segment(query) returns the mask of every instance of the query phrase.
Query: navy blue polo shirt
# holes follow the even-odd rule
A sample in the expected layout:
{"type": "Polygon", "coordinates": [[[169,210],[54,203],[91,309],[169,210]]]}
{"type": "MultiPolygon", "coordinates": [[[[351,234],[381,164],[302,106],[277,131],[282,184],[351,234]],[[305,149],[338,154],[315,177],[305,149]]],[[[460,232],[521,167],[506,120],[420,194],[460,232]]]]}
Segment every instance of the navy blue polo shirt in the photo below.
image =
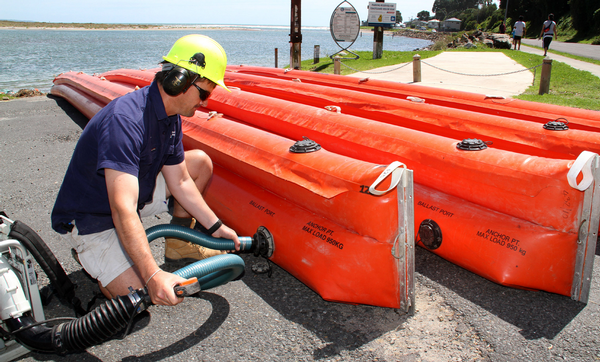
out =
{"type": "Polygon", "coordinates": [[[75,220],[79,234],[83,235],[100,232],[114,227],[108,197],[104,169],[109,168],[136,176],[139,184],[138,210],[152,200],[157,175],[164,165],[175,165],[184,161],[180,115],[167,116],[157,85],[154,81],[151,85],[113,100],[92,118],[83,131],[77,144],[56,200],[51,216],[53,230],[64,234],[69,230],[64,226],[75,220]]]}

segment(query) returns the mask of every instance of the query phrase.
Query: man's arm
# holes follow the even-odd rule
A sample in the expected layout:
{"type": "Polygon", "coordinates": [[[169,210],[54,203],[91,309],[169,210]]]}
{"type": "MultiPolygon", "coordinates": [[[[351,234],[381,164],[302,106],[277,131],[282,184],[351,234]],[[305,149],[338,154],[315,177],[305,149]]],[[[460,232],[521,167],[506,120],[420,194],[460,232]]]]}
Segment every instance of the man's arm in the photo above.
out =
{"type": "MultiPolygon", "coordinates": [[[[134,263],[140,278],[142,287],[150,277],[148,288],[153,303],[161,305],[176,305],[184,299],[175,296],[173,288],[176,284],[185,280],[178,276],[162,271],[155,274],[159,268],[151,253],[147,237],[137,211],[137,203],[139,191],[138,180],[135,176],[111,169],[105,169],[105,175],[113,222],[120,240],[125,250],[134,263]]],[[[117,295],[110,288],[112,282],[107,286],[112,295],[117,295]]],[[[136,284],[132,280],[131,285],[136,284]]]]}
{"type": "MultiPolygon", "coordinates": [[[[184,209],[201,224],[208,229],[217,222],[218,218],[206,203],[188,171],[185,162],[175,165],[163,166],[162,172],[170,192],[184,209]]],[[[240,243],[236,233],[225,225],[223,225],[211,235],[218,238],[233,239],[236,251],[240,249],[240,243]]]]}

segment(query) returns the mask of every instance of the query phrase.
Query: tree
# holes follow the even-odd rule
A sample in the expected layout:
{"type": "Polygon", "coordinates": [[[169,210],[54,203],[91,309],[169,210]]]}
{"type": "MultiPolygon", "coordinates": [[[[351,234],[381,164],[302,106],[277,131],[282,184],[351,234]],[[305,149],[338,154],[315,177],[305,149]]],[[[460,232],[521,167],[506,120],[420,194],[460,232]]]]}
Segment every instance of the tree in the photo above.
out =
{"type": "Polygon", "coordinates": [[[478,5],[480,0],[435,0],[432,7],[432,11],[436,14],[436,19],[443,20],[440,15],[438,17],[438,11],[442,11],[445,13],[445,17],[452,17],[457,15],[461,12],[467,9],[474,8],[478,5]]]}
{"type": "Polygon", "coordinates": [[[402,16],[400,11],[396,10],[396,24],[402,23],[402,16]]]}
{"type": "Polygon", "coordinates": [[[600,4],[595,0],[570,0],[569,3],[573,26],[578,32],[585,34],[599,25],[600,17],[600,4]]]}
{"type": "Polygon", "coordinates": [[[438,8],[436,12],[435,13],[435,19],[437,19],[441,21],[447,18],[447,12],[445,8],[438,8]]]}
{"type": "MultiPolygon", "coordinates": [[[[539,33],[542,24],[548,17],[549,12],[555,14],[555,20],[569,13],[569,0],[555,0],[551,1],[543,0],[522,0],[518,1],[508,0],[508,17],[516,21],[520,16],[524,16],[524,21],[531,24],[533,32],[527,31],[528,34],[532,34],[539,33]]],[[[506,9],[507,0],[501,0],[500,5],[500,9],[506,9]]],[[[515,24],[506,24],[511,26],[515,24]]]]}
{"type": "Polygon", "coordinates": [[[417,15],[418,20],[424,21],[428,21],[430,19],[430,15],[429,11],[423,10],[422,9],[417,15]]]}

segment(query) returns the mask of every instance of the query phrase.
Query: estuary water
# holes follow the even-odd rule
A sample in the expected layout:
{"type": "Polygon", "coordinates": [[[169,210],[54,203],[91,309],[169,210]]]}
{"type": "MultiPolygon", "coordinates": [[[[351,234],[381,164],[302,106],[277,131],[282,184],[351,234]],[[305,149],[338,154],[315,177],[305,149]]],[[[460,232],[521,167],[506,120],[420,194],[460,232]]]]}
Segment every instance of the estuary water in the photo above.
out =
{"type": "MultiPolygon", "coordinates": [[[[228,55],[228,64],[242,64],[273,67],[275,63],[275,48],[278,48],[278,65],[281,69],[289,64],[289,27],[254,27],[229,26],[222,28],[173,29],[157,30],[78,30],[56,29],[0,29],[0,92],[13,91],[36,88],[44,92],[48,92],[56,75],[69,71],[81,71],[88,74],[100,73],[120,68],[141,69],[154,68],[168,52],[173,43],[179,38],[187,34],[198,33],[212,37],[222,45],[228,55]]],[[[333,40],[328,28],[303,28],[302,59],[313,59],[315,45],[319,45],[321,59],[342,50],[333,40]]],[[[384,50],[397,51],[409,51],[426,47],[432,43],[428,40],[386,36],[384,40],[384,50]]],[[[350,49],[354,51],[373,51],[373,36],[371,32],[362,32],[350,49]]],[[[345,47],[350,44],[340,44],[345,47]]]]}

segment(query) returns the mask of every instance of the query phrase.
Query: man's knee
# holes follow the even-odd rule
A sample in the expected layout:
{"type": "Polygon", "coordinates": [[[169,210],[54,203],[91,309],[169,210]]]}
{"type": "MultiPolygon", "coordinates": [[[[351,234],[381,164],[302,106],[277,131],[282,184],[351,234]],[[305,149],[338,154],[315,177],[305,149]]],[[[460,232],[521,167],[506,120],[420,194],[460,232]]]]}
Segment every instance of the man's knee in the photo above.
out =
{"type": "Polygon", "coordinates": [[[107,298],[113,298],[120,295],[123,296],[129,294],[129,288],[131,287],[135,290],[140,289],[144,287],[143,282],[137,271],[134,267],[130,267],[119,275],[105,286],[99,281],[99,285],[102,292],[107,298]]]}
{"type": "Polygon", "coordinates": [[[191,177],[195,180],[200,176],[205,175],[212,175],[213,170],[213,166],[212,161],[208,155],[203,151],[195,149],[197,150],[190,150],[185,152],[185,157],[186,167],[191,177]]]}

